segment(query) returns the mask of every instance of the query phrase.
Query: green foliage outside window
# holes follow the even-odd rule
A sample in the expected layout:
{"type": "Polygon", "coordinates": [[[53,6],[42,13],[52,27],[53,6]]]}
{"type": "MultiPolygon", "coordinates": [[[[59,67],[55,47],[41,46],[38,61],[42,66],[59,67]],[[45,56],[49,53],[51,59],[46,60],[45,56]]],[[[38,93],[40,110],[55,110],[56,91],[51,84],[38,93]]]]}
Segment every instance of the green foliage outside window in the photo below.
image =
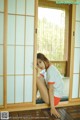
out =
{"type": "Polygon", "coordinates": [[[64,60],[64,42],[65,26],[65,12],[62,10],[53,9],[43,8],[39,8],[39,9],[39,13],[40,11],[43,10],[43,13],[41,13],[41,15],[43,16],[40,16],[40,13],[39,14],[38,21],[38,34],[37,49],[38,49],[37,51],[45,54],[49,59],[49,60],[56,61],[56,60],[59,61],[59,60],[62,61],[64,60]],[[52,16],[52,19],[49,19],[48,16],[49,14],[52,14],[53,18],[52,16]],[[49,11],[46,17],[45,13],[46,14],[47,13],[45,12],[49,11]],[[56,16],[54,16],[55,14],[53,13],[57,12],[56,13],[56,16]],[[59,17],[58,16],[59,20],[57,18],[57,16],[56,18],[57,14],[59,17]],[[56,17],[55,21],[54,20],[55,17],[56,17]],[[42,14],[43,14],[45,15],[43,15],[42,14]]]}

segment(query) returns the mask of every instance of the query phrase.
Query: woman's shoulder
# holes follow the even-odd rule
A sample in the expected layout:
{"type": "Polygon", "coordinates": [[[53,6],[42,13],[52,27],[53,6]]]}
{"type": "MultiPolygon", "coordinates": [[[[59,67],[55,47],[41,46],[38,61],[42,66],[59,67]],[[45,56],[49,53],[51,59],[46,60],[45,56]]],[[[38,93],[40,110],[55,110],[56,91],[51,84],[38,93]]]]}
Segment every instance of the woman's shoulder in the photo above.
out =
{"type": "Polygon", "coordinates": [[[56,73],[60,73],[58,69],[53,65],[51,64],[48,69],[47,72],[50,73],[54,73],[52,72],[56,73]]]}
{"type": "Polygon", "coordinates": [[[56,69],[54,65],[51,64],[47,70],[48,72],[52,71],[56,69]]]}
{"type": "Polygon", "coordinates": [[[48,69],[48,70],[51,69],[56,69],[56,67],[52,64],[51,63],[48,69]]]}

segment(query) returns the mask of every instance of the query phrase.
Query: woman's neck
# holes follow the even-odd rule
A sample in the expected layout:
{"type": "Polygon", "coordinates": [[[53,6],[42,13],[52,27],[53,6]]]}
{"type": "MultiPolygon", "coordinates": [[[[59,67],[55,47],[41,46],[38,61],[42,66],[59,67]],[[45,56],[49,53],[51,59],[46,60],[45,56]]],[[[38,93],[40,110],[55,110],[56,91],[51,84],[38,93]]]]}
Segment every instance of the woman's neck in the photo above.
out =
{"type": "Polygon", "coordinates": [[[46,71],[51,65],[50,61],[47,65],[46,63],[46,71]]]}

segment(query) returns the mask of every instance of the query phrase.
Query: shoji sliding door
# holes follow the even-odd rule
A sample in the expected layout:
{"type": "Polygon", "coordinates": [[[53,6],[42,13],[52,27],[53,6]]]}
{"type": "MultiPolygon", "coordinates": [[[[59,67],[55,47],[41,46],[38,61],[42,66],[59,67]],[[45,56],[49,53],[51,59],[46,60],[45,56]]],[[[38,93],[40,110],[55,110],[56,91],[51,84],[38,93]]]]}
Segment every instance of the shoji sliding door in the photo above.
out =
{"type": "Polygon", "coordinates": [[[35,0],[9,0],[3,1],[5,0],[0,0],[0,105],[1,107],[4,103],[4,106],[13,105],[19,103],[23,104],[26,103],[34,103],[34,98],[33,100],[34,94],[34,68],[35,64],[34,57],[35,55],[36,57],[34,44],[35,40],[35,31],[34,33],[35,27],[34,23],[35,21],[35,0]],[[4,40],[4,36],[6,36],[5,38],[5,42],[4,40]],[[5,73],[5,77],[4,78],[4,73],[5,73]],[[4,93],[5,95],[2,94],[4,93]],[[4,95],[4,99],[3,97],[4,95]],[[5,69],[5,72],[4,71],[5,69]]]}
{"type": "Polygon", "coordinates": [[[32,102],[33,86],[33,63],[34,39],[34,10],[35,0],[8,0],[8,20],[7,45],[7,103],[17,103],[32,102]]]}
{"type": "Polygon", "coordinates": [[[3,55],[4,41],[4,0],[0,0],[0,105],[1,107],[4,103],[3,102],[3,85],[4,81],[3,83],[4,76],[3,67],[3,55]]]}
{"type": "Polygon", "coordinates": [[[73,81],[72,84],[73,82],[72,87],[72,98],[79,99],[80,97],[80,14],[79,13],[80,9],[80,5],[76,5],[76,19],[75,23],[76,21],[75,28],[75,36],[74,49],[74,62],[73,67],[74,65],[73,70],[73,81]]]}

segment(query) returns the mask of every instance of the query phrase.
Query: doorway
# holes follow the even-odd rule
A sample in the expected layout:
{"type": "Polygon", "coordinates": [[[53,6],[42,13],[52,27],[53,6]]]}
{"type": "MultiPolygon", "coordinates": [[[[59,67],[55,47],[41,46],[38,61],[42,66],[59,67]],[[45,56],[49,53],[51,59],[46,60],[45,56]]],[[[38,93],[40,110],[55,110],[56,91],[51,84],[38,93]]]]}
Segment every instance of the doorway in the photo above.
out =
{"type": "MultiPolygon", "coordinates": [[[[38,52],[42,53],[47,56],[47,57],[51,62],[51,63],[57,67],[61,74],[62,74],[65,87],[64,94],[64,96],[63,96],[61,101],[68,101],[69,95],[69,76],[67,76],[67,72],[66,70],[67,68],[68,56],[69,58],[68,53],[69,48],[68,46],[69,42],[68,44],[68,36],[69,38],[68,31],[69,19],[68,8],[70,6],[66,5],[68,6],[63,5],[65,6],[58,6],[58,5],[54,3],[56,2],[47,1],[45,2],[41,0],[39,0],[38,9],[38,28],[37,45],[37,54],[38,52]],[[67,19],[68,21],[66,21],[67,19]]],[[[38,99],[37,103],[43,103],[43,101],[42,100],[38,99]]],[[[37,94],[38,98],[40,97],[40,93],[38,92],[37,94]]]]}

